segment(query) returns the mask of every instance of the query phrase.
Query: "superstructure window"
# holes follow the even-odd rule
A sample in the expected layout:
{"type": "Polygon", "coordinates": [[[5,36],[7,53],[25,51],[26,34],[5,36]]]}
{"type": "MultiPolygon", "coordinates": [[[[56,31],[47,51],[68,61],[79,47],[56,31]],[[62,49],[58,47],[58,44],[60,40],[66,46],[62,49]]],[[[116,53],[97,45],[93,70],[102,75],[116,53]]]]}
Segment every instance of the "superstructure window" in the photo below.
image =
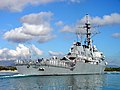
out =
{"type": "Polygon", "coordinates": [[[93,52],[98,52],[98,50],[93,50],[93,52]]]}
{"type": "Polygon", "coordinates": [[[84,55],[84,52],[81,52],[81,55],[84,55]]]}

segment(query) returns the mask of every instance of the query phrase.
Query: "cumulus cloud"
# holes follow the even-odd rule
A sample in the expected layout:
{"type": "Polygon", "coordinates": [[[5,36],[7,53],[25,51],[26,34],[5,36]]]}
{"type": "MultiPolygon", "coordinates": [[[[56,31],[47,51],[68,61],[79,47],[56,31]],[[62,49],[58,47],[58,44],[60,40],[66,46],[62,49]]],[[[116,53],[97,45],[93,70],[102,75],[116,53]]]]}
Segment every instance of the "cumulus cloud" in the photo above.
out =
{"type": "Polygon", "coordinates": [[[43,43],[51,40],[55,38],[56,36],[57,35],[47,34],[49,35],[40,36],[38,40],[39,43],[43,43]]]}
{"type": "Polygon", "coordinates": [[[62,26],[63,24],[63,22],[62,21],[58,21],[57,23],[56,21],[56,26],[62,26]]]}
{"type": "Polygon", "coordinates": [[[8,40],[9,41],[20,43],[28,41],[32,39],[33,37],[33,36],[26,34],[21,31],[23,31],[23,27],[18,27],[20,28],[16,28],[13,30],[8,31],[4,34],[4,38],[8,40]]]}
{"type": "MultiPolygon", "coordinates": [[[[112,13],[111,15],[104,15],[102,18],[97,16],[95,17],[88,16],[89,20],[89,22],[93,25],[107,25],[120,24],[120,14],[116,13],[112,13]]],[[[74,32],[82,33],[82,34],[86,33],[86,30],[83,28],[86,21],[86,16],[76,22],[74,25],[75,26],[69,25],[64,25],[62,29],[59,31],[64,32],[71,32],[76,33],[74,32]]],[[[95,31],[92,27],[93,31],[92,29],[91,32],[95,31]]],[[[114,36],[120,36],[118,34],[114,36]]]]}
{"type": "Polygon", "coordinates": [[[69,25],[66,25],[59,31],[64,32],[75,32],[75,28],[69,25]]]}
{"type": "MultiPolygon", "coordinates": [[[[30,50],[31,49],[22,44],[18,44],[18,45],[15,50],[10,49],[6,48],[0,49],[0,60],[10,60],[23,59],[30,59],[31,54],[30,50]]],[[[38,55],[42,55],[43,54],[41,50],[39,49],[34,45],[31,46],[33,51],[38,55]]]]}
{"type": "Polygon", "coordinates": [[[120,38],[120,33],[113,33],[112,36],[114,38],[120,38]]]}
{"type": "Polygon", "coordinates": [[[4,49],[0,49],[0,59],[6,59],[10,57],[9,53],[9,49],[5,48],[4,49]],[[6,53],[7,51],[7,55],[6,53]]]}
{"type": "Polygon", "coordinates": [[[31,54],[29,52],[29,48],[25,47],[23,44],[19,44],[16,48],[16,50],[12,50],[7,48],[0,49],[0,59],[3,60],[12,60],[22,58],[29,58],[27,57],[31,54]]]}
{"type": "Polygon", "coordinates": [[[27,56],[31,53],[30,52],[29,48],[23,45],[24,44],[19,44],[17,48],[16,46],[16,51],[17,55],[21,57],[22,56],[26,57],[27,56]]]}
{"type": "Polygon", "coordinates": [[[63,52],[59,52],[49,51],[49,53],[48,51],[49,55],[53,56],[57,56],[64,55],[64,53],[63,52]]]}
{"type": "Polygon", "coordinates": [[[25,6],[30,5],[35,5],[46,4],[51,2],[55,2],[57,0],[1,0],[0,3],[0,9],[6,9],[14,12],[18,12],[22,11],[25,7],[25,6]]]}
{"type": "MultiPolygon", "coordinates": [[[[97,16],[95,17],[93,17],[89,16],[89,20],[91,24],[104,25],[118,24],[120,24],[120,14],[116,13],[112,13],[111,15],[104,15],[102,18],[97,16]]],[[[86,17],[83,17],[81,20],[80,19],[78,24],[84,24],[86,21],[86,17]]]]}
{"type": "Polygon", "coordinates": [[[34,45],[32,45],[31,48],[35,53],[35,54],[40,55],[44,54],[42,53],[44,52],[39,49],[34,45]]]}
{"type": "Polygon", "coordinates": [[[50,21],[52,20],[53,13],[51,12],[41,12],[39,13],[35,13],[27,15],[24,16],[20,19],[23,24],[23,32],[26,34],[34,35],[35,36],[48,34],[52,29],[50,25],[50,21]]]}
{"type": "Polygon", "coordinates": [[[0,9],[4,9],[9,10],[13,12],[19,12],[23,10],[26,6],[31,5],[31,6],[36,5],[40,5],[54,2],[67,2],[74,3],[78,3],[82,0],[1,0],[0,3],[0,9]]]}
{"type": "Polygon", "coordinates": [[[66,26],[62,26],[64,27],[59,31],[62,32],[75,33],[77,34],[78,33],[82,35],[84,35],[86,32],[87,31],[83,28],[79,28],[79,26],[75,25],[77,26],[64,25],[66,26]]]}
{"type": "Polygon", "coordinates": [[[54,36],[49,37],[51,36],[49,35],[53,29],[52,28],[50,22],[52,19],[52,17],[53,13],[49,12],[41,12],[39,13],[26,15],[21,18],[21,22],[23,23],[21,27],[16,28],[6,32],[3,36],[5,36],[3,37],[9,41],[15,42],[18,43],[24,42],[34,39],[34,38],[38,40],[38,42],[44,42],[52,39],[53,37],[54,36]]]}
{"type": "Polygon", "coordinates": [[[26,23],[38,25],[40,24],[44,24],[44,25],[48,24],[48,21],[49,23],[52,18],[53,14],[52,12],[41,12],[39,13],[35,13],[27,15],[24,16],[20,19],[22,23],[26,23]]]}
{"type": "Polygon", "coordinates": [[[49,33],[50,33],[50,32],[52,29],[49,24],[47,25],[42,24],[38,25],[31,24],[33,25],[25,23],[23,25],[22,33],[26,34],[27,35],[37,36],[41,35],[45,35],[49,33]]]}

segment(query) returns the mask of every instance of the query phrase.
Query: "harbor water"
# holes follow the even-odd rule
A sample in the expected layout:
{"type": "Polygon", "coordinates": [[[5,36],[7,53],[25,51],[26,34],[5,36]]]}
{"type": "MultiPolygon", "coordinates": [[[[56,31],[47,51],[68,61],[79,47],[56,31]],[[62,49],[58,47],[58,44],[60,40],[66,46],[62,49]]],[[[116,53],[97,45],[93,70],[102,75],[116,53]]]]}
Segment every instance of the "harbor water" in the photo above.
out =
{"type": "Polygon", "coordinates": [[[8,73],[6,74],[0,73],[0,90],[120,90],[120,73],[119,73],[113,72],[115,73],[107,73],[100,75],[74,75],[58,76],[26,76],[18,74],[8,73]]]}

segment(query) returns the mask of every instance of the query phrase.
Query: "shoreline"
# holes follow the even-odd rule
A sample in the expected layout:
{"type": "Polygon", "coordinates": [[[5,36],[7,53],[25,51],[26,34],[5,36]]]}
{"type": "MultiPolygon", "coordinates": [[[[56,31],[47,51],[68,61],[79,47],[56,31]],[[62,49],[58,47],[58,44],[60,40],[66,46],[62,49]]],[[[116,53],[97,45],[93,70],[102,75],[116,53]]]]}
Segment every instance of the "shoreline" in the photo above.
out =
{"type": "Polygon", "coordinates": [[[14,70],[0,70],[0,74],[2,71],[3,73],[6,72],[11,72],[18,73],[18,71],[16,70],[12,71],[14,70]]]}

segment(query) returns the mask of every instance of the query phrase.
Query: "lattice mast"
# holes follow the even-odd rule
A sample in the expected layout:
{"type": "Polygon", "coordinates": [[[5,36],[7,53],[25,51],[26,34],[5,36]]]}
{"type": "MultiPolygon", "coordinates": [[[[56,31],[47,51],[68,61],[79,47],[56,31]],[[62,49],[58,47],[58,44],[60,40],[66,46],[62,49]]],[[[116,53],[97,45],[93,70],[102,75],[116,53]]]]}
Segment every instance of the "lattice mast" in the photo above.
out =
{"type": "Polygon", "coordinates": [[[89,49],[91,46],[91,34],[90,30],[91,28],[89,20],[88,14],[86,14],[86,22],[84,27],[86,30],[86,41],[84,42],[87,42],[87,45],[89,49]]]}

